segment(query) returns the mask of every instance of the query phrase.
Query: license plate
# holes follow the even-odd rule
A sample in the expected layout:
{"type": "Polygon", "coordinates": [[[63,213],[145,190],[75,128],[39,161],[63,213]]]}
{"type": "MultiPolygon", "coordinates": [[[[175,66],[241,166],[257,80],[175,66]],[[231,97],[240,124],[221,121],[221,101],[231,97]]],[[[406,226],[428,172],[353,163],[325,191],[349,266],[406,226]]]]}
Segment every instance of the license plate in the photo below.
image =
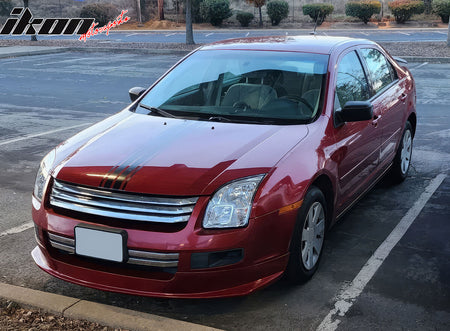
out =
{"type": "Polygon", "coordinates": [[[124,262],[126,258],[126,251],[127,233],[123,230],[110,229],[106,230],[93,227],[77,226],[75,229],[75,253],[79,255],[95,258],[111,261],[120,262],[124,262]]]}

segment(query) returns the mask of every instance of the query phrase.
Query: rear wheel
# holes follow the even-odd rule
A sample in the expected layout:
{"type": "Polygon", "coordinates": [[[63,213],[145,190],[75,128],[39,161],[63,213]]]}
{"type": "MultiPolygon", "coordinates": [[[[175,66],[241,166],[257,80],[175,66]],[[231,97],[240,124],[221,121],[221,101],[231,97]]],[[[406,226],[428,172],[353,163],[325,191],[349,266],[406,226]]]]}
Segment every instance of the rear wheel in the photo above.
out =
{"type": "Polygon", "coordinates": [[[412,126],[408,120],[405,125],[405,127],[394,161],[390,173],[391,180],[395,183],[400,183],[404,181],[407,177],[410,166],[412,153],[413,139],[412,126]]]}
{"type": "Polygon", "coordinates": [[[318,188],[313,186],[307,193],[300,209],[291,243],[290,252],[290,257],[286,274],[288,279],[295,283],[302,283],[310,279],[317,269],[319,264],[323,249],[325,233],[327,211],[325,198],[323,194],[318,188]]]}

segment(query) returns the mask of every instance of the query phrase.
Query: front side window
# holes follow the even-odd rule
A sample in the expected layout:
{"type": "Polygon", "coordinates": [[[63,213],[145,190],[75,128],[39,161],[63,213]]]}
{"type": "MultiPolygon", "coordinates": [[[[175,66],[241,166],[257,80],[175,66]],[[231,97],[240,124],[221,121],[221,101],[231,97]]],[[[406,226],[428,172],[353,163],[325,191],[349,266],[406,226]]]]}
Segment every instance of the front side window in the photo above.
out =
{"type": "Polygon", "coordinates": [[[369,87],[367,79],[360,61],[354,50],[343,57],[338,66],[338,72],[336,84],[335,101],[335,109],[342,108],[349,101],[365,101],[370,98],[369,87]]]}
{"type": "Polygon", "coordinates": [[[227,50],[199,50],[182,62],[149,91],[141,103],[142,107],[149,108],[153,107],[183,118],[212,119],[218,118],[233,121],[246,121],[267,123],[295,124],[312,121],[320,110],[328,61],[328,55],[291,52],[227,50]]]}
{"type": "Polygon", "coordinates": [[[392,83],[396,78],[395,70],[392,67],[392,66],[381,52],[375,49],[366,48],[360,50],[367,64],[367,67],[372,81],[374,92],[377,93],[385,87],[392,83]]]}

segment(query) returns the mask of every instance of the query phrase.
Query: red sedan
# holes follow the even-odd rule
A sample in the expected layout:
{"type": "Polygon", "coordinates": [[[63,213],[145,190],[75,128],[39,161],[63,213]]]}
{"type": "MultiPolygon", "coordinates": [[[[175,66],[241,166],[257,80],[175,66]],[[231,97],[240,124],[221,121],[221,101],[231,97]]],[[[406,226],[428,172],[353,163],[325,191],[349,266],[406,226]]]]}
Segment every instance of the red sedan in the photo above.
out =
{"type": "Polygon", "coordinates": [[[372,41],[346,38],[278,37],[229,40],[201,47],[184,58],[148,89],[134,88],[130,90],[131,105],[115,115],[83,131],[52,150],[43,160],[37,175],[32,201],[37,243],[32,255],[39,267],[50,274],[66,281],[98,289],[147,296],[204,298],[246,295],[275,281],[285,274],[292,282],[305,282],[316,272],[322,254],[326,230],[386,173],[396,182],[404,180],[408,173],[416,124],[415,99],[415,84],[410,72],[396,61],[382,48],[372,41]]]}

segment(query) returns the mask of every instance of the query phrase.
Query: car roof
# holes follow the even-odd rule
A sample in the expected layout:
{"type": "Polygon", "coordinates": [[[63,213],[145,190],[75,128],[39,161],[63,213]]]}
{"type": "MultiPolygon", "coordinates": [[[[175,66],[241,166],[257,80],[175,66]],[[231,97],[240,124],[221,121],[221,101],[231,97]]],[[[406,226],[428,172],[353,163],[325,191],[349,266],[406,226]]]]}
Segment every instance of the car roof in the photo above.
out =
{"type": "Polygon", "coordinates": [[[288,51],[312,53],[329,54],[338,47],[342,47],[346,48],[355,45],[359,45],[363,44],[368,45],[374,45],[375,43],[365,39],[357,39],[345,37],[340,37],[318,36],[313,35],[311,36],[276,36],[262,37],[240,38],[224,40],[203,46],[200,50],[247,50],[288,51]]]}

